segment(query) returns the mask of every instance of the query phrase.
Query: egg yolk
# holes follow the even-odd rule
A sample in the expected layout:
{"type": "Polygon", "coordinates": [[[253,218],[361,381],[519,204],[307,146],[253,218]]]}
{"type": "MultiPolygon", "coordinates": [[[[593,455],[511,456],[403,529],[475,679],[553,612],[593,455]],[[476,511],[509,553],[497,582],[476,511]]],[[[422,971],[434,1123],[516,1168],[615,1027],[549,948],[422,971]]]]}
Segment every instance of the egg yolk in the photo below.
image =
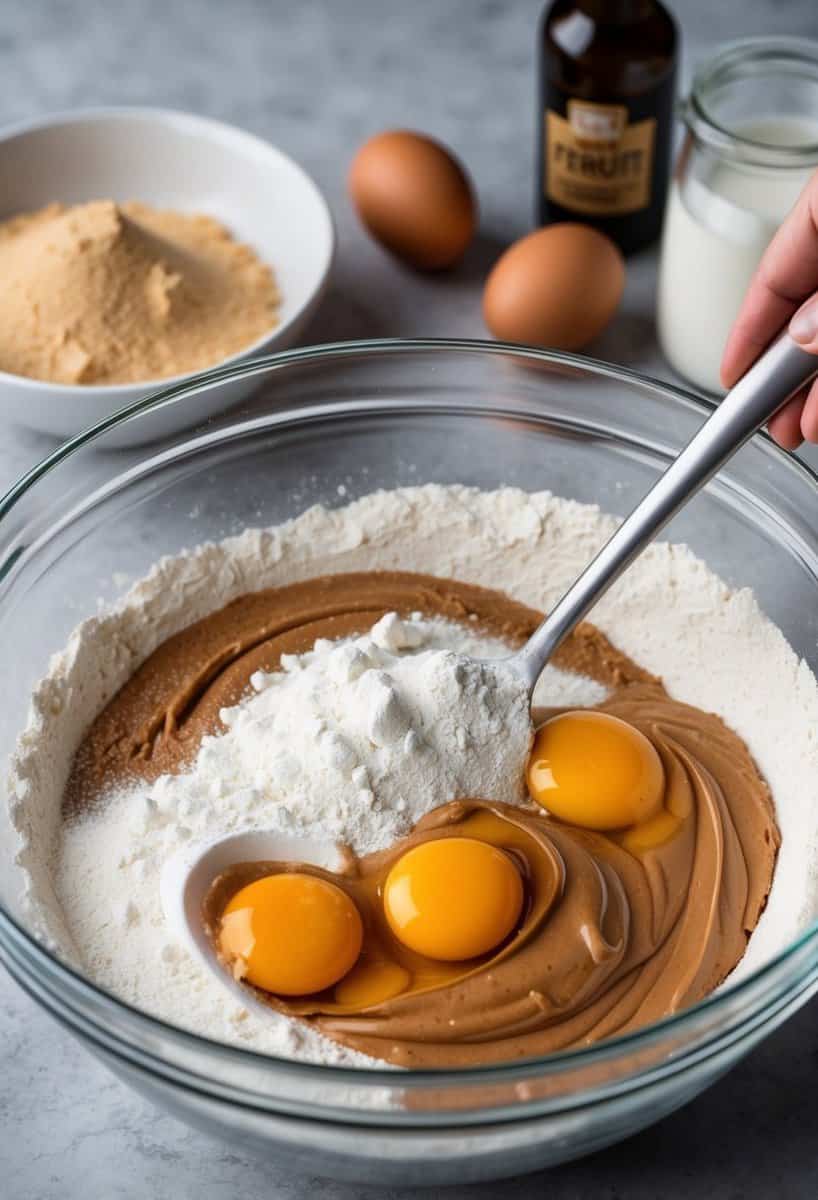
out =
{"type": "Polygon", "coordinates": [[[410,986],[411,978],[409,971],[396,962],[378,961],[369,963],[360,963],[335,986],[334,997],[337,1004],[348,1006],[363,1007],[384,1002],[403,992],[410,986]]]}
{"type": "Polygon", "coordinates": [[[594,711],[573,711],[561,714],[546,722],[537,732],[527,768],[527,783],[532,798],[556,817],[568,823],[599,831],[615,830],[638,824],[653,818],[661,808],[664,791],[664,771],[660,757],[651,742],[638,730],[624,721],[608,714],[594,711]]]}
{"type": "Polygon", "coordinates": [[[519,917],[523,902],[523,888],[520,873],[510,857],[502,850],[485,842],[465,837],[443,837],[419,844],[403,855],[391,868],[384,886],[384,911],[391,930],[402,944],[427,958],[446,961],[461,961],[482,955],[494,949],[512,930],[519,917]]]}
{"type": "Polygon", "coordinates": [[[220,949],[235,975],[264,990],[283,996],[300,996],[322,991],[336,984],[354,965],[360,953],[363,939],[363,925],[358,909],[346,892],[330,882],[308,874],[282,873],[263,877],[241,888],[230,900],[222,916],[219,938],[220,949]]]}

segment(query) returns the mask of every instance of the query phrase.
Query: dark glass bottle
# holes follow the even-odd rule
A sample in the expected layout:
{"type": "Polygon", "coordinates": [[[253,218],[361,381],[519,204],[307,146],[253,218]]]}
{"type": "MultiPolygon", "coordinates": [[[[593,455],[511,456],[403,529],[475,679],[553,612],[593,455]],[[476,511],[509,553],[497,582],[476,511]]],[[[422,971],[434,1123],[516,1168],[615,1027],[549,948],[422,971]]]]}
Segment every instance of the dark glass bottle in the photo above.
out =
{"type": "Polygon", "coordinates": [[[554,0],[543,12],[538,43],[539,77],[537,124],[536,221],[541,224],[572,219],[591,224],[614,239],[626,254],[654,241],[660,232],[670,169],[678,37],[674,18],[658,0],[554,0]]]}

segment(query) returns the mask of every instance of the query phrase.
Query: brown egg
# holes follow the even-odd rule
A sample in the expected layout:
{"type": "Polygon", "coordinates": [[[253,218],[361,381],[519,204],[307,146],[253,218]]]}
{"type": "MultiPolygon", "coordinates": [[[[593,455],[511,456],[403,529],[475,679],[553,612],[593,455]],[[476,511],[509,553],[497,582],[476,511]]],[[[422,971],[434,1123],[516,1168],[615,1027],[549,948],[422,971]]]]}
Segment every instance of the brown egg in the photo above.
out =
{"type": "Polygon", "coordinates": [[[421,134],[398,130],[378,134],[365,143],[356,154],[349,173],[349,190],[360,217],[369,232],[389,250],[415,267],[426,270],[434,270],[451,266],[461,257],[473,237],[477,219],[476,204],[471,183],[463,167],[443,145],[421,134]]]}
{"type": "Polygon", "coordinates": [[[621,298],[625,280],[624,260],[613,241],[591,227],[576,223],[559,223],[535,231],[510,246],[494,266],[486,282],[483,297],[484,320],[491,331],[499,339],[567,350],[579,349],[600,334],[614,315],[621,298]]]}

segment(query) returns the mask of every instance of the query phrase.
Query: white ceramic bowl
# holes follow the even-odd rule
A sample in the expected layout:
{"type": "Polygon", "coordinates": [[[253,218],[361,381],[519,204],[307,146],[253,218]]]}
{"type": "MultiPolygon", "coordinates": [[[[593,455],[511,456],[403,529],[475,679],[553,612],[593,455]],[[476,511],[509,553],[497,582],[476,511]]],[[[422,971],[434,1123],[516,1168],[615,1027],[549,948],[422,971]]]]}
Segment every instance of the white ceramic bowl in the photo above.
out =
{"type": "MultiPolygon", "coordinates": [[[[107,108],[64,113],[0,130],[0,219],[56,201],[72,205],[94,199],[139,200],[155,206],[208,214],[223,222],[238,240],[248,243],[273,270],[282,296],[278,322],[268,334],[216,366],[293,345],[317,306],[326,285],[334,253],[334,229],[328,206],[314,182],[293,160],[260,138],[215,120],[169,110],[145,108],[107,108]]],[[[191,376],[187,375],[116,386],[52,384],[0,371],[0,420],[62,437],[71,436],[145,396],[191,376]]],[[[171,432],[184,406],[159,407],[148,427],[139,429],[139,441],[171,432]]],[[[223,408],[253,389],[252,378],[226,393],[203,394],[199,417],[211,416],[207,403],[223,408]]],[[[118,430],[119,445],[136,440],[136,424],[128,422],[118,430]]]]}

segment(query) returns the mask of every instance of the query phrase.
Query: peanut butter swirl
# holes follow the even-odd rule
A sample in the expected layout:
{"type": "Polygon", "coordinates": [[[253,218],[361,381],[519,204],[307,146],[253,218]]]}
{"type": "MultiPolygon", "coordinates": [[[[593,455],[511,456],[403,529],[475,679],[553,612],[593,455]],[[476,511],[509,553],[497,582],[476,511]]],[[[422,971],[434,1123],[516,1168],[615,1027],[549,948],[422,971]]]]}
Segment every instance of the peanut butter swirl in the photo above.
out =
{"type": "MultiPolygon", "coordinates": [[[[638,727],[654,744],[664,764],[669,835],[663,841],[644,845],[628,831],[603,835],[558,822],[536,808],[513,808],[477,800],[458,801],[431,812],[399,846],[360,858],[348,854],[345,873],[329,877],[354,895],[368,928],[377,929],[377,881],[399,855],[418,840],[467,833],[504,845],[522,865],[527,905],[517,930],[493,955],[447,971],[379,1004],[351,1011],[324,995],[286,1003],[269,996],[272,1005],[309,1022],[338,1042],[394,1064],[412,1067],[463,1066],[537,1055],[623,1033],[690,1005],[709,993],[736,966],[767,899],[779,840],[769,792],[743,742],[718,717],[674,701],[656,679],[615,649],[600,632],[586,624],[569,639],[560,653],[560,665],[593,676],[610,689],[602,709],[638,727]]],[[[111,783],[180,769],[193,755],[203,734],[219,727],[218,709],[241,698],[255,669],[275,670],[281,653],[310,648],[317,638],[362,632],[387,611],[422,612],[471,621],[514,644],[528,635],[541,616],[496,592],[423,576],[389,573],[324,578],[244,597],[161,645],[96,720],[78,753],[65,801],[71,806],[94,799],[111,783]]],[[[293,864],[243,864],[223,878],[211,897],[210,924],[234,890],[260,873],[291,868],[293,864]]]]}
{"type": "MultiPolygon", "coordinates": [[[[710,992],[738,962],[766,901],[778,842],[767,793],[742,742],[717,718],[669,700],[658,685],[633,685],[600,708],[634,724],[648,736],[661,755],[667,779],[664,807],[678,822],[666,842],[634,852],[625,848],[627,834],[607,836],[560,823],[537,809],[470,801],[450,803],[424,817],[410,836],[388,850],[358,858],[351,854],[341,877],[312,867],[298,867],[343,886],[355,900],[374,939],[376,958],[385,954],[411,970],[419,965],[386,932],[380,913],[379,885],[396,859],[417,843],[438,836],[475,836],[507,848],[522,865],[527,897],[526,913],[514,936],[495,954],[468,965],[454,964],[430,985],[422,973],[420,985],[378,1005],[355,1011],[334,1003],[331,995],[286,1002],[261,992],[255,993],[282,1012],[310,1020],[321,1032],[354,1049],[407,1067],[461,1066],[542,1054],[631,1030],[690,1005],[710,992]]],[[[292,863],[241,863],[221,877],[209,896],[205,919],[214,932],[219,912],[239,887],[262,875],[294,868],[292,863]]]]}
{"type": "MultiPolygon", "coordinates": [[[[318,638],[332,639],[362,634],[390,610],[407,617],[416,612],[464,623],[515,646],[527,639],[542,619],[542,614],[494,590],[426,575],[400,572],[365,572],[323,577],[245,595],[171,637],[156,649],[95,719],[79,748],[66,790],[66,811],[83,808],[111,787],[178,771],[194,757],[203,736],[223,730],[219,710],[236,704],[249,689],[249,679],[256,670],[278,670],[282,654],[299,654],[311,649],[318,638]]],[[[556,664],[614,687],[653,678],[614,648],[600,632],[586,623],[557,651],[556,664]]]]}

